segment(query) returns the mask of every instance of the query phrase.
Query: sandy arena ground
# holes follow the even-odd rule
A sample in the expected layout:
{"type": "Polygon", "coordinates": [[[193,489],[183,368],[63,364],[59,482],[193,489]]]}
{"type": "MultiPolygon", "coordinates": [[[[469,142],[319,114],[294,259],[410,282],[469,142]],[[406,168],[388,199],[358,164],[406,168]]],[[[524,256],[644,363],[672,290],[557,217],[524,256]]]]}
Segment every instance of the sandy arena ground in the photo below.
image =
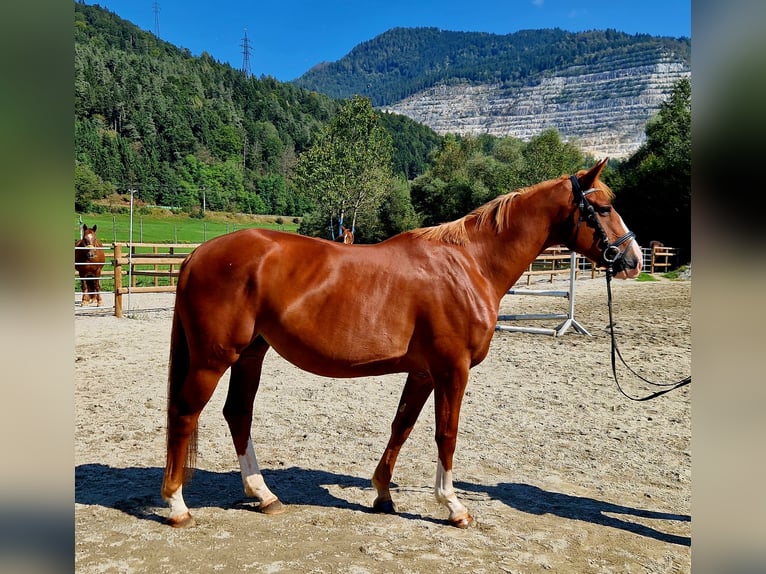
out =
{"type": "MultiPolygon", "coordinates": [[[[575,317],[590,333],[590,337],[570,331],[561,337],[516,333],[496,333],[487,360],[473,369],[462,409],[454,472],[457,492],[477,521],[465,531],[445,525],[447,510],[435,502],[432,491],[436,465],[432,398],[426,406],[395,467],[393,492],[399,515],[378,515],[368,511],[375,496],[369,480],[384,447],[405,375],[349,380],[326,379],[300,371],[270,351],[256,402],[253,438],[267,484],[289,507],[281,516],[262,516],[244,496],[235,453],[221,412],[227,385],[227,373],[201,417],[197,472],[183,492],[197,523],[190,529],[174,529],[164,524],[168,509],[159,494],[164,462],[166,374],[173,294],[133,294],[131,318],[116,319],[106,311],[89,315],[75,308],[75,467],[76,569],[80,573],[276,572],[317,573],[604,573],[691,572],[691,389],[690,385],[648,402],[633,402],[620,394],[611,375],[606,284],[604,278],[577,280],[575,317]]],[[[653,282],[612,281],[619,348],[630,366],[649,379],[669,383],[691,374],[691,280],[653,282]]],[[[501,313],[566,311],[567,300],[544,297],[505,296],[501,313]]],[[[623,389],[642,396],[654,391],[623,368],[619,371],[623,389]]],[[[557,322],[535,321],[532,326],[555,326],[557,322]]]]}

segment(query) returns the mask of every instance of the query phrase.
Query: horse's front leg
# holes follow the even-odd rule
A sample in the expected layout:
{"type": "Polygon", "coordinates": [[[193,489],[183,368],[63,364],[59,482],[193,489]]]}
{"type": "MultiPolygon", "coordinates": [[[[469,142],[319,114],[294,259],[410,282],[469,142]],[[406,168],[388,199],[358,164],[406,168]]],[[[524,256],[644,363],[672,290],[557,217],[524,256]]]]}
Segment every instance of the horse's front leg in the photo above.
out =
{"type": "Polygon", "coordinates": [[[425,403],[433,389],[432,379],[426,373],[416,374],[410,373],[408,377],[402,393],[395,417],[391,425],[391,434],[385,450],[374,472],[372,479],[372,485],[376,490],[377,496],[373,503],[373,509],[378,512],[389,513],[396,512],[390,491],[390,484],[395,464],[402,446],[410,434],[419,415],[425,403]]]}
{"type": "Polygon", "coordinates": [[[100,277],[95,279],[94,280],[94,287],[96,306],[102,306],[103,302],[101,292],[101,286],[100,277]]]}
{"type": "Polygon", "coordinates": [[[80,281],[81,285],[82,295],[81,305],[86,306],[90,305],[91,299],[89,285],[89,280],[82,277],[80,281]]]}
{"type": "Polygon", "coordinates": [[[435,438],[438,450],[438,459],[434,493],[437,501],[445,505],[449,510],[449,523],[455,527],[466,528],[473,522],[473,518],[454,492],[452,471],[459,421],[459,416],[463,397],[468,378],[468,368],[456,370],[437,380],[435,384],[435,411],[436,427],[435,438]]]}

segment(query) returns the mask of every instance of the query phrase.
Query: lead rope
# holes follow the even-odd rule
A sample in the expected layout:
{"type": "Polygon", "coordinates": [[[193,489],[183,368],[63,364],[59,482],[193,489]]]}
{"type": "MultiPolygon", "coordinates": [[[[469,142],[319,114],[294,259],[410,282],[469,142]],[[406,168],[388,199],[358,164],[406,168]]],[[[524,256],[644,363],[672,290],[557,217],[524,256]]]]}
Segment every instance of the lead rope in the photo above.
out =
{"type": "Polygon", "coordinates": [[[613,375],[617,387],[622,394],[629,399],[635,401],[645,401],[655,398],[691,383],[691,375],[679,381],[670,383],[659,383],[648,380],[639,374],[629,366],[623,358],[618,348],[614,331],[613,308],[613,301],[611,289],[611,280],[613,273],[612,265],[607,267],[606,276],[608,299],[609,323],[611,339],[611,363],[613,375]],[[619,382],[616,370],[616,358],[619,357],[623,365],[635,376],[645,382],[653,386],[666,388],[643,397],[635,397],[628,394],[623,390],[619,382]]]}

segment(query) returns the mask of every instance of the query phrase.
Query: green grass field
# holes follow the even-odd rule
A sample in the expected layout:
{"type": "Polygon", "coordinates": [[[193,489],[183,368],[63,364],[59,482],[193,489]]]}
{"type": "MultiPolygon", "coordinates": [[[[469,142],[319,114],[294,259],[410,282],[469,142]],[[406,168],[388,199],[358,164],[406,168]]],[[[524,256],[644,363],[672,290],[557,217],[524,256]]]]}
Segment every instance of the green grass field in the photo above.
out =
{"type": "MultiPolygon", "coordinates": [[[[267,228],[295,232],[299,224],[294,222],[292,217],[268,216],[254,216],[227,214],[210,214],[203,219],[193,218],[181,214],[139,215],[134,213],[133,222],[132,241],[138,243],[201,243],[208,239],[244,228],[267,228]]],[[[74,239],[80,239],[80,227],[79,218],[90,227],[98,225],[97,235],[105,244],[130,241],[130,214],[75,214],[72,226],[74,239]]]]}
{"type": "MultiPolygon", "coordinates": [[[[254,216],[234,214],[219,214],[209,213],[203,220],[169,212],[147,215],[133,215],[132,243],[179,243],[198,244],[214,237],[245,228],[264,228],[295,232],[299,224],[294,221],[292,217],[268,216],[254,216]]],[[[98,225],[97,234],[106,248],[115,243],[125,243],[130,241],[130,234],[131,223],[129,214],[74,214],[72,227],[74,240],[80,239],[81,220],[90,227],[98,225]]],[[[106,253],[107,263],[105,267],[101,287],[101,291],[112,291],[114,287],[111,262],[113,255],[110,248],[106,253]]],[[[138,276],[133,278],[134,286],[169,285],[170,279],[166,277],[157,278],[144,276],[138,276]]],[[[169,265],[146,266],[135,265],[133,270],[141,272],[153,269],[168,271],[169,265]]],[[[75,292],[82,292],[81,283],[79,279],[74,279],[75,292]]],[[[151,252],[152,248],[136,248],[136,253],[151,252]]],[[[123,285],[127,285],[127,278],[123,278],[123,285]]]]}

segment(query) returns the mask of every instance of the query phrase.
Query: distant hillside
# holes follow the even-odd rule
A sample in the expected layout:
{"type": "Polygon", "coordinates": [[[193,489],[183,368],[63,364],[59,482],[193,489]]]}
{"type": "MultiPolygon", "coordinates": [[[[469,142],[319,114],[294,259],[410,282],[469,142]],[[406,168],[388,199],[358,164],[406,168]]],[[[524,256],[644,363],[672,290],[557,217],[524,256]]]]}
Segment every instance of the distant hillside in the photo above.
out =
{"type": "MultiPolygon", "coordinates": [[[[319,131],[335,116],[342,103],[321,94],[267,77],[255,78],[214,60],[207,52],[196,58],[187,50],[176,47],[99,6],[74,3],[74,128],[76,207],[79,211],[94,209],[100,199],[132,189],[138,190],[138,198],[145,203],[174,206],[191,212],[205,204],[210,210],[291,215],[303,215],[307,208],[293,188],[291,177],[298,155],[312,146],[319,131]]],[[[431,151],[438,146],[440,137],[425,126],[400,115],[381,113],[381,121],[393,138],[395,171],[413,179],[427,168],[431,151]]]]}
{"type": "Polygon", "coordinates": [[[597,155],[628,156],[643,142],[645,124],[669,95],[676,80],[690,75],[691,40],[626,34],[612,30],[573,33],[555,29],[523,31],[508,35],[443,31],[433,28],[396,28],[356,47],[338,62],[319,64],[293,83],[337,98],[358,94],[368,95],[376,106],[411,117],[440,133],[488,133],[499,136],[513,136],[525,140],[545,129],[554,126],[565,139],[576,138],[584,149],[597,155]]]}

